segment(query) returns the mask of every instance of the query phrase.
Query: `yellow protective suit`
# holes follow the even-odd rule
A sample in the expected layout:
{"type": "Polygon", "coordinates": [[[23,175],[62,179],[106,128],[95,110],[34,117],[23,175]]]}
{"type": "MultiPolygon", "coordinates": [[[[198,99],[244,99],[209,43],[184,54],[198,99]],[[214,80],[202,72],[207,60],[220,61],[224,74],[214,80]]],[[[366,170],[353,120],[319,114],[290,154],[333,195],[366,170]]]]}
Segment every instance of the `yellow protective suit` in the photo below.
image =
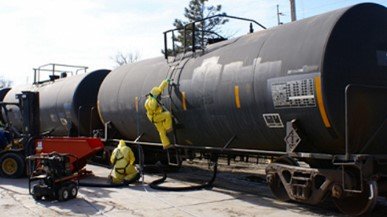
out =
{"type": "Polygon", "coordinates": [[[118,183],[127,182],[132,182],[137,180],[140,176],[137,170],[134,165],[135,157],[132,151],[129,147],[127,147],[124,141],[122,140],[121,139],[117,147],[118,148],[115,148],[111,156],[110,161],[113,165],[114,163],[114,168],[112,174],[112,182],[116,184],[118,183]]]}
{"type": "Polygon", "coordinates": [[[172,129],[172,117],[169,111],[164,111],[162,107],[157,101],[157,99],[168,85],[168,80],[164,80],[158,87],[153,87],[144,105],[147,112],[147,116],[150,121],[155,124],[156,129],[158,130],[161,141],[164,149],[168,149],[171,145],[169,138],[167,136],[167,132],[171,131],[172,129]]]}

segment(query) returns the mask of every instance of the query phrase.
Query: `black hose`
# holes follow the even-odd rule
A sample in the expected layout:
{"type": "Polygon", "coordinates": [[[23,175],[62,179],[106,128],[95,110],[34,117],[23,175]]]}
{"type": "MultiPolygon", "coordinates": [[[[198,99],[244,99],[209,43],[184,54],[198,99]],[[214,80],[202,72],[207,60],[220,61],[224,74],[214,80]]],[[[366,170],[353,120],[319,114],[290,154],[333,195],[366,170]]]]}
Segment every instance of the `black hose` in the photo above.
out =
{"type": "Polygon", "coordinates": [[[110,183],[99,183],[79,182],[79,186],[86,187],[97,187],[112,188],[116,188],[121,187],[128,186],[128,183],[123,182],[123,183],[116,184],[110,183]]]}
{"type": "Polygon", "coordinates": [[[126,187],[130,184],[131,184],[139,180],[141,176],[139,173],[136,177],[129,181],[123,181],[125,182],[114,184],[116,183],[101,183],[83,182],[79,182],[79,186],[86,187],[100,187],[111,188],[126,187]]]}
{"type": "Polygon", "coordinates": [[[99,187],[110,188],[127,187],[128,185],[133,183],[137,181],[141,178],[141,175],[138,173],[136,177],[135,176],[132,180],[121,182],[123,183],[116,183],[118,184],[112,183],[102,183],[84,182],[80,182],[79,180],[79,186],[86,187],[99,187]]]}
{"type": "Polygon", "coordinates": [[[165,171],[162,166],[160,166],[158,167],[163,174],[163,177],[152,182],[148,185],[153,189],[167,191],[188,191],[199,190],[203,189],[210,188],[213,186],[213,182],[215,181],[217,173],[217,161],[214,161],[214,166],[212,178],[208,181],[200,185],[196,185],[183,187],[173,187],[159,186],[167,179],[167,175],[165,171]]]}

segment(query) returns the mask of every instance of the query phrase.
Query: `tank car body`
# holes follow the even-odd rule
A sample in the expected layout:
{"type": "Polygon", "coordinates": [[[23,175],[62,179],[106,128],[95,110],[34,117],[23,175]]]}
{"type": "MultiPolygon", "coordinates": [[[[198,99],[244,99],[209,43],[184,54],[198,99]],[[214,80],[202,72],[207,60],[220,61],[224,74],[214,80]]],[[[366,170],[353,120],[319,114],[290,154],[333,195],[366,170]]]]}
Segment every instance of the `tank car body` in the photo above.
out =
{"type": "MultiPolygon", "coordinates": [[[[110,71],[108,70],[98,70],[89,73],[81,74],[68,77],[37,85],[12,88],[7,94],[4,99],[5,102],[16,102],[15,95],[26,90],[31,90],[39,92],[40,98],[40,120],[41,132],[52,131],[50,135],[57,136],[79,135],[90,136],[92,129],[103,128],[102,124],[99,119],[97,110],[96,109],[97,95],[99,87],[103,80],[110,71]]],[[[10,113],[10,120],[15,127],[20,129],[22,126],[20,114],[15,107],[10,113]]]]}
{"type": "MultiPolygon", "coordinates": [[[[387,9],[380,5],[365,3],[334,11],[210,45],[201,51],[179,54],[171,63],[161,57],[146,60],[122,66],[112,71],[103,70],[58,80],[34,87],[40,94],[40,114],[42,131],[54,130],[52,135],[90,135],[90,130],[102,128],[105,123],[105,139],[109,142],[113,136],[107,135],[109,123],[120,134],[118,139],[126,139],[128,143],[161,146],[158,134],[153,124],[147,119],[144,102],[152,87],[157,86],[165,79],[174,80],[160,101],[184,127],[174,128],[173,139],[178,154],[181,149],[197,149],[209,152],[241,152],[281,156],[268,166],[266,170],[268,183],[274,195],[283,201],[292,200],[316,205],[330,195],[339,209],[350,215],[362,215],[372,210],[379,193],[387,194],[387,169],[385,165],[387,158],[387,69],[387,9]],[[299,166],[298,159],[308,163],[310,167],[299,166]]],[[[11,89],[4,97],[4,101],[14,102],[16,93],[32,87],[11,89]]],[[[10,117],[15,126],[21,127],[17,110],[12,110],[10,117]]]]}
{"type": "Polygon", "coordinates": [[[3,100],[5,96],[11,88],[3,88],[1,89],[0,90],[0,101],[4,101],[3,100]]]}
{"type": "MultiPolygon", "coordinates": [[[[2,102],[5,96],[11,88],[4,88],[0,89],[0,102],[2,102]]],[[[5,120],[4,119],[2,116],[1,111],[0,113],[0,122],[3,122],[3,124],[5,120]]]]}
{"type": "Polygon", "coordinates": [[[387,159],[387,77],[387,9],[380,5],[365,3],[312,17],[233,39],[216,43],[199,52],[188,52],[177,56],[169,64],[164,58],[156,58],[123,66],[111,72],[102,83],[98,96],[98,111],[103,122],[112,124],[129,143],[154,145],[160,141],[156,129],[146,116],[144,105],[146,96],[152,88],[167,78],[174,81],[160,102],[171,111],[183,128],[175,128],[173,135],[176,149],[198,149],[207,152],[240,152],[273,155],[282,155],[266,167],[266,179],[274,195],[282,201],[292,200],[315,205],[330,196],[341,211],[350,215],[364,215],[371,211],[376,203],[378,194],[387,194],[387,170],[384,163],[387,159]],[[308,163],[309,167],[299,166],[299,160],[308,163]]]}
{"type": "MultiPolygon", "coordinates": [[[[170,87],[166,97],[162,101],[171,108],[174,114],[183,124],[185,128],[176,130],[177,143],[189,147],[212,147],[221,148],[236,135],[236,139],[227,149],[252,150],[285,151],[286,122],[297,119],[303,132],[307,136],[308,142],[300,145],[298,151],[336,154],[345,152],[345,88],[350,84],[386,87],[387,83],[387,11],[385,7],[372,4],[361,4],[355,6],[338,10],[211,45],[204,52],[187,54],[171,68],[163,58],[156,58],[123,66],[111,72],[102,83],[98,97],[100,117],[105,122],[110,121],[125,138],[134,140],[140,132],[145,132],[143,139],[152,142],[159,142],[157,132],[146,116],[144,107],[145,95],[165,78],[173,79],[175,84],[170,87]]],[[[365,140],[380,126],[380,122],[375,121],[362,128],[362,136],[358,136],[356,141],[358,146],[352,148],[351,152],[376,153],[387,153],[383,146],[387,140],[387,133],[377,134],[371,149],[362,150],[365,140]]],[[[382,107],[386,106],[386,101],[382,101],[382,107]]]]}

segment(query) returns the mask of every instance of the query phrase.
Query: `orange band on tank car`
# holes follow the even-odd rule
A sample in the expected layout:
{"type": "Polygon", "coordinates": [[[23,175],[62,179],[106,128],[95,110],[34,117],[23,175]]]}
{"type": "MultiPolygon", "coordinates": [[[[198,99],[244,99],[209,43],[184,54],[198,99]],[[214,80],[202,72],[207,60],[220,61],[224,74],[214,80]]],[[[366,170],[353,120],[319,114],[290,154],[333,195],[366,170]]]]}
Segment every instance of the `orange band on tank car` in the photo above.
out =
{"type": "Polygon", "coordinates": [[[241,107],[240,102],[239,90],[239,86],[237,85],[235,85],[234,90],[235,104],[238,109],[241,107]]]}
{"type": "Polygon", "coordinates": [[[321,78],[322,77],[318,76],[314,78],[315,87],[316,91],[317,104],[325,127],[330,128],[331,126],[330,122],[328,118],[324,104],[322,95],[321,78]]]}
{"type": "Polygon", "coordinates": [[[187,110],[186,101],[186,93],[185,92],[181,92],[182,96],[182,108],[185,112],[187,110]]]}

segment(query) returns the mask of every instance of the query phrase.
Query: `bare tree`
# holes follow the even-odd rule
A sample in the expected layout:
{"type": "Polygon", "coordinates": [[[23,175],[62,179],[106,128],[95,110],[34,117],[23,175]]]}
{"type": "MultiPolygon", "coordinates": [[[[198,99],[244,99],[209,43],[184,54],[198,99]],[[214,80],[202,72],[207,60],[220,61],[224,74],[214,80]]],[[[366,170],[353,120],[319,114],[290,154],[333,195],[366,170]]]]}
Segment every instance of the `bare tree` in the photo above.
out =
{"type": "Polygon", "coordinates": [[[124,52],[119,51],[115,56],[115,57],[112,58],[117,65],[117,66],[121,66],[129,63],[133,63],[137,61],[140,57],[140,55],[138,51],[130,52],[126,54],[122,53],[124,52]]]}
{"type": "Polygon", "coordinates": [[[0,77],[0,89],[8,87],[10,87],[13,83],[14,82],[3,77],[0,77]]]}
{"type": "MultiPolygon", "coordinates": [[[[176,28],[182,28],[189,23],[199,20],[207,18],[219,14],[226,15],[226,13],[222,11],[222,5],[209,5],[205,4],[210,0],[190,0],[188,7],[183,8],[185,9],[184,16],[186,20],[176,19],[173,24],[176,28]]],[[[221,32],[221,26],[227,23],[229,20],[221,17],[217,17],[196,24],[195,29],[198,33],[202,32],[202,34],[195,34],[195,41],[200,44],[204,39],[213,38],[217,38],[221,32]]],[[[192,42],[191,38],[192,32],[192,26],[188,26],[187,34],[191,37],[185,38],[184,35],[184,30],[180,30],[178,35],[173,39],[181,45],[184,46],[184,42],[188,46],[192,46],[192,42]]],[[[175,49],[180,50],[182,49],[179,46],[175,49]]]]}

